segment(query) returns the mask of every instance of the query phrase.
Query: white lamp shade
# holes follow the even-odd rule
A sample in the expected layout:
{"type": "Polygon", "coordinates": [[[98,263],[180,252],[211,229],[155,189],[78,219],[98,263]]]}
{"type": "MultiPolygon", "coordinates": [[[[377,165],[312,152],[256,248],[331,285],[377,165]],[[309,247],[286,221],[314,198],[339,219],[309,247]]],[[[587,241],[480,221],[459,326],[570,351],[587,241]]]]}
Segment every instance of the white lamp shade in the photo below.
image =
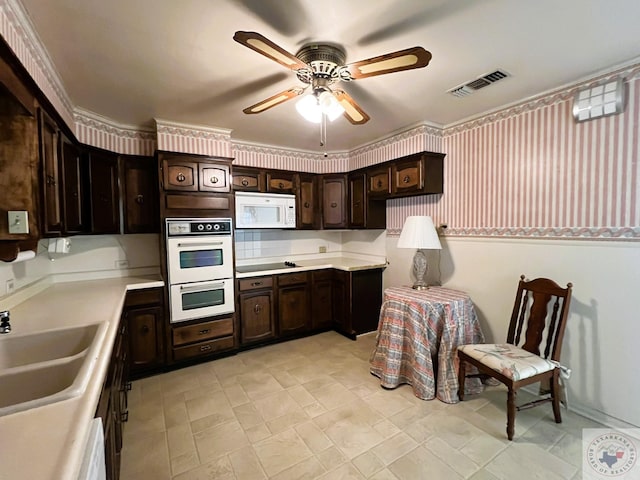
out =
{"type": "Polygon", "coordinates": [[[397,244],[397,248],[437,249],[442,249],[441,244],[431,217],[427,216],[408,216],[405,221],[402,231],[397,244]]]}
{"type": "Polygon", "coordinates": [[[339,103],[333,94],[328,91],[324,91],[318,95],[312,93],[302,97],[296,104],[297,111],[307,120],[314,123],[321,123],[323,112],[331,122],[344,113],[344,109],[339,103]]]}

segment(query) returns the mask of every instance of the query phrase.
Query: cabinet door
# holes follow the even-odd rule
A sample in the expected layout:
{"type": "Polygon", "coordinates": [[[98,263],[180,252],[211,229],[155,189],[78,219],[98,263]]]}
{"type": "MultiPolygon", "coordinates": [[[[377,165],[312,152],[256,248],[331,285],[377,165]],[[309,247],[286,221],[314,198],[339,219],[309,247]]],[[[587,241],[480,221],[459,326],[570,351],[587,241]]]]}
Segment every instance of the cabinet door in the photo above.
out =
{"type": "Polygon", "coordinates": [[[179,158],[172,158],[170,157],[163,160],[162,165],[164,190],[173,191],[188,191],[193,192],[198,191],[198,164],[194,161],[190,161],[179,158]]]}
{"type": "Polygon", "coordinates": [[[273,309],[273,294],[272,290],[259,290],[240,293],[239,297],[240,313],[240,336],[242,344],[248,344],[276,337],[275,336],[275,319],[273,309]]]}
{"type": "Polygon", "coordinates": [[[399,194],[420,193],[423,188],[423,162],[421,156],[419,156],[408,160],[396,163],[392,168],[392,178],[393,194],[399,194]]]}
{"type": "Polygon", "coordinates": [[[314,330],[331,328],[332,324],[332,290],[333,286],[332,281],[332,270],[321,270],[312,272],[312,295],[311,299],[312,313],[312,328],[314,330]]]}
{"type": "Polygon", "coordinates": [[[119,233],[120,229],[119,222],[119,198],[118,179],[117,156],[113,154],[93,151],[89,153],[89,163],[91,194],[91,233],[102,234],[106,234],[119,233]]]}
{"type": "Polygon", "coordinates": [[[266,192],[278,193],[295,194],[295,183],[294,179],[295,175],[293,172],[279,171],[266,171],[266,192]]]}
{"type": "Polygon", "coordinates": [[[144,157],[122,156],[121,160],[123,195],[124,233],[159,233],[159,217],[157,211],[158,202],[157,195],[157,169],[153,157],[144,157]]]}
{"type": "Polygon", "coordinates": [[[164,362],[163,353],[162,317],[162,309],[158,306],[133,309],[127,310],[126,317],[128,322],[130,347],[129,354],[131,372],[135,374],[141,371],[147,370],[162,366],[164,362]]]}
{"type": "Polygon", "coordinates": [[[85,191],[84,175],[85,171],[79,148],[72,143],[65,137],[61,135],[61,148],[62,190],[64,230],[65,233],[79,233],[88,231],[87,209],[88,205],[84,195],[85,191]]]}
{"type": "Polygon", "coordinates": [[[211,192],[226,193],[230,192],[229,173],[229,167],[225,165],[221,165],[205,163],[199,163],[199,191],[211,192]]]}
{"type": "Polygon", "coordinates": [[[349,226],[355,228],[364,228],[366,225],[366,198],[365,185],[366,179],[364,173],[357,173],[349,176],[349,202],[350,208],[349,213],[349,226]]]}
{"type": "Polygon", "coordinates": [[[258,169],[248,168],[241,168],[233,167],[232,174],[232,185],[234,191],[244,191],[261,192],[265,191],[265,186],[264,173],[258,169]]]}
{"type": "Polygon", "coordinates": [[[279,332],[280,336],[285,336],[306,331],[310,328],[310,312],[308,298],[308,289],[306,284],[300,285],[281,287],[278,290],[278,310],[279,332]]]}
{"type": "Polygon", "coordinates": [[[43,235],[59,234],[62,230],[62,219],[59,161],[59,135],[58,128],[54,121],[42,111],[40,111],[39,120],[39,140],[40,158],[42,169],[43,207],[43,235]]]}
{"type": "Polygon", "coordinates": [[[355,339],[355,333],[352,327],[351,318],[350,276],[349,272],[336,270],[334,273],[332,295],[332,305],[333,323],[335,330],[348,336],[355,339]]]}
{"type": "Polygon", "coordinates": [[[297,203],[298,219],[298,229],[318,229],[317,188],[316,177],[313,175],[300,174],[298,181],[299,186],[297,203]]]}
{"type": "Polygon", "coordinates": [[[391,193],[390,182],[391,170],[389,166],[371,169],[367,174],[367,192],[370,197],[386,197],[391,193]]]}
{"type": "Polygon", "coordinates": [[[323,228],[347,228],[346,201],[347,197],[346,184],[346,178],[343,174],[336,176],[322,176],[322,208],[323,228]]]}

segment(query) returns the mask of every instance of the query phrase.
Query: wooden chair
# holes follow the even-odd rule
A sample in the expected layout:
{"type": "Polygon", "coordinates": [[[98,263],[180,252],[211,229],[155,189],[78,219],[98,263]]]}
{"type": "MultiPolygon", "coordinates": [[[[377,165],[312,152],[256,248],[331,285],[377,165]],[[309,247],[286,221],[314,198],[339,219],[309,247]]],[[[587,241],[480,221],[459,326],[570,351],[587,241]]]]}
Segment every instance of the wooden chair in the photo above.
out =
{"type": "Polygon", "coordinates": [[[572,284],[568,283],[567,288],[563,288],[550,279],[540,278],[528,281],[521,275],[509,327],[506,344],[487,344],[465,345],[458,347],[459,369],[459,386],[458,395],[460,400],[464,400],[464,381],[466,377],[466,363],[477,367],[480,376],[489,375],[506,385],[508,389],[507,408],[507,435],[509,440],[513,440],[516,411],[537,406],[543,403],[552,402],[554,415],[556,423],[561,423],[559,377],[560,371],[559,364],[563,337],[571,298],[572,284]],[[541,381],[550,383],[549,397],[539,399],[520,406],[515,404],[517,390],[524,386],[541,381]],[[540,353],[540,347],[544,340],[545,346],[544,351],[540,353]],[[523,328],[526,329],[522,339],[523,328]]]}

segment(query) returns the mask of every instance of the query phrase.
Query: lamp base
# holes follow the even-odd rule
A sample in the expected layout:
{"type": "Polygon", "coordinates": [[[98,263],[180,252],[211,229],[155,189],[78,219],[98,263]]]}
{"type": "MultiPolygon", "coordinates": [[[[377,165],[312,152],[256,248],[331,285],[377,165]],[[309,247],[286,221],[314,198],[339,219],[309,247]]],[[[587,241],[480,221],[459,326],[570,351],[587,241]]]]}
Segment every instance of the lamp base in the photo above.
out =
{"type": "Polygon", "coordinates": [[[425,254],[419,248],[414,255],[413,264],[414,271],[416,276],[416,280],[412,288],[416,290],[425,290],[429,288],[428,284],[424,281],[424,277],[426,273],[427,269],[427,260],[425,254]]]}
{"type": "Polygon", "coordinates": [[[427,290],[431,287],[429,285],[423,284],[414,284],[412,287],[412,289],[420,291],[423,290],[427,290]]]}

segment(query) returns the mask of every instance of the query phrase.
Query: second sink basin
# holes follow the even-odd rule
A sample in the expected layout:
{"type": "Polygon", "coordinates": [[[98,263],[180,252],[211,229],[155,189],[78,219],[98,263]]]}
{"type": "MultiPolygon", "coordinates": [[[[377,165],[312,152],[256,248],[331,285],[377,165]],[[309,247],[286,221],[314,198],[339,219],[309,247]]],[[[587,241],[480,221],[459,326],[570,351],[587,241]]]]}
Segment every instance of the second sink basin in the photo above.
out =
{"type": "Polygon", "coordinates": [[[2,370],[76,355],[89,347],[96,336],[100,324],[94,324],[83,326],[52,330],[29,334],[15,335],[6,335],[0,338],[0,371],[2,370]]]}

